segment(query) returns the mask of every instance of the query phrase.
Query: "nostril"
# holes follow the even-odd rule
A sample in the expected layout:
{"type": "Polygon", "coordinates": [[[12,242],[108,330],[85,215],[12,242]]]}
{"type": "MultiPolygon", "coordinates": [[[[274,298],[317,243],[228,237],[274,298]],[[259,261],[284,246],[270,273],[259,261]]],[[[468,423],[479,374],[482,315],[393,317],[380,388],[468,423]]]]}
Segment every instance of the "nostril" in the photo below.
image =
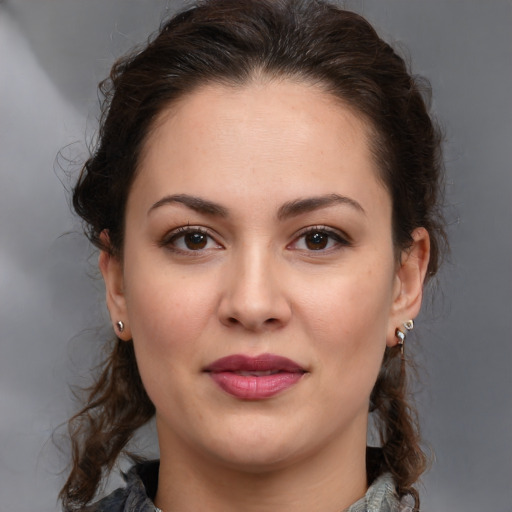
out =
{"type": "MultiPolygon", "coordinates": [[[[265,320],[262,325],[272,326],[279,323],[279,319],[273,317],[265,320]]],[[[241,322],[235,317],[229,317],[228,319],[227,317],[227,322],[231,325],[238,325],[244,322],[241,322]]]]}

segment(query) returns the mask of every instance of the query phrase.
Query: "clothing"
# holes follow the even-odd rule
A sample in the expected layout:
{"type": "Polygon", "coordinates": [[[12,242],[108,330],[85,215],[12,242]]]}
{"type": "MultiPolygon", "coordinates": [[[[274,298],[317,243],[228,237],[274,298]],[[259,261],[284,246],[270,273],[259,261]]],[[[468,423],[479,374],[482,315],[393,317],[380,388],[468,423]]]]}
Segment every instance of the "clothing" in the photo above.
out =
{"type": "MultiPolygon", "coordinates": [[[[102,500],[86,508],[83,512],[155,512],[156,508],[152,500],[155,496],[158,482],[159,460],[154,460],[135,465],[124,476],[127,486],[118,489],[102,500]]],[[[413,512],[413,507],[405,498],[399,502],[392,477],[388,472],[377,478],[370,486],[365,496],[348,508],[345,512],[413,512]]]]}

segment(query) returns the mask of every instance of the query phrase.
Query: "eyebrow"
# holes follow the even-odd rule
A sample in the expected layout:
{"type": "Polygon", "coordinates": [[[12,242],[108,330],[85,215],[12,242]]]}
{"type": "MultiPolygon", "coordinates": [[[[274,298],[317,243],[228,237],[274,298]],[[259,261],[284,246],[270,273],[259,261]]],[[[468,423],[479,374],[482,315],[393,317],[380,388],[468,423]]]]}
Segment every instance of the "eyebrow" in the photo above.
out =
{"type": "Polygon", "coordinates": [[[199,197],[186,194],[176,194],[163,197],[152,205],[148,212],[148,214],[154,210],[162,206],[177,203],[182,204],[193,210],[203,214],[221,217],[228,217],[228,210],[224,207],[218,204],[199,197]]]}
{"type": "Polygon", "coordinates": [[[294,200],[286,203],[279,208],[277,216],[278,220],[283,220],[306,213],[335,205],[341,205],[348,206],[366,215],[366,213],[362,206],[356,201],[348,197],[337,194],[330,194],[326,195],[312,197],[294,200]]]}
{"type": "MultiPolygon", "coordinates": [[[[348,197],[337,194],[324,195],[299,199],[284,203],[278,210],[277,217],[280,221],[306,213],[336,205],[341,205],[348,206],[366,215],[366,213],[362,206],[356,201],[348,197]]],[[[176,203],[185,205],[187,207],[202,214],[221,217],[228,217],[229,213],[228,209],[221,205],[199,197],[186,194],[176,194],[166,196],[159,200],[150,207],[148,214],[162,206],[176,203]]]]}

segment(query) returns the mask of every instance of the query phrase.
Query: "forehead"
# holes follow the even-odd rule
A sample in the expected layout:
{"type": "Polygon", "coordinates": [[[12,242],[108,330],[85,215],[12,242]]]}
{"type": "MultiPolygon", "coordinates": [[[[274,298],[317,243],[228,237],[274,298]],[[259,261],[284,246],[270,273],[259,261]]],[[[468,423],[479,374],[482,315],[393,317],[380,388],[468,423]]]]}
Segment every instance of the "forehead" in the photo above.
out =
{"type": "Polygon", "coordinates": [[[148,188],[153,183],[153,191],[171,188],[168,193],[192,192],[203,195],[211,193],[220,181],[223,185],[222,194],[227,197],[229,192],[245,195],[247,200],[256,200],[285,191],[291,196],[332,193],[333,188],[343,188],[342,192],[346,195],[365,184],[370,194],[381,187],[379,172],[370,149],[371,130],[362,116],[331,95],[312,85],[283,80],[278,82],[255,82],[241,86],[207,85],[184,97],[160,114],[148,135],[139,165],[139,172],[134,187],[148,188]]]}
{"type": "Polygon", "coordinates": [[[143,157],[168,133],[174,130],[174,136],[185,140],[189,143],[199,142],[203,145],[209,141],[217,148],[230,141],[249,137],[256,143],[287,140],[287,154],[300,149],[306,143],[312,151],[311,140],[322,131],[331,135],[323,139],[326,144],[339,141],[352,144],[367,144],[371,129],[362,115],[336,97],[317,86],[303,82],[289,80],[256,79],[244,85],[229,85],[211,84],[203,86],[184,96],[162,111],[153,124],[145,142],[143,157]]]}

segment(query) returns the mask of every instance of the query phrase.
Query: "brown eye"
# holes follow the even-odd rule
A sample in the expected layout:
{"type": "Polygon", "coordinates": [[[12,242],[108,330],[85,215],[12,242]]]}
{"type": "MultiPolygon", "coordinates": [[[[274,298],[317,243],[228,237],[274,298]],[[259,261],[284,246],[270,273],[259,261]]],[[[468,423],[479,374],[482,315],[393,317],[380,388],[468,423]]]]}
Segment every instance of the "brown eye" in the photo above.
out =
{"type": "Polygon", "coordinates": [[[206,234],[199,232],[192,232],[184,235],[184,242],[187,249],[192,250],[197,250],[204,249],[208,242],[208,237],[206,234]]]}
{"type": "Polygon", "coordinates": [[[313,232],[305,235],[305,244],[308,249],[313,250],[321,250],[326,248],[328,244],[329,240],[329,235],[325,233],[321,232],[313,232]]]}
{"type": "Polygon", "coordinates": [[[331,228],[321,226],[323,227],[312,227],[304,230],[300,236],[288,247],[297,250],[309,252],[317,252],[321,253],[343,248],[351,245],[350,241],[340,232],[331,228]]]}
{"type": "Polygon", "coordinates": [[[179,228],[164,238],[160,245],[177,253],[186,254],[198,253],[203,251],[207,251],[213,249],[222,249],[221,245],[217,243],[213,237],[207,231],[200,227],[193,227],[188,226],[179,228]]]}

